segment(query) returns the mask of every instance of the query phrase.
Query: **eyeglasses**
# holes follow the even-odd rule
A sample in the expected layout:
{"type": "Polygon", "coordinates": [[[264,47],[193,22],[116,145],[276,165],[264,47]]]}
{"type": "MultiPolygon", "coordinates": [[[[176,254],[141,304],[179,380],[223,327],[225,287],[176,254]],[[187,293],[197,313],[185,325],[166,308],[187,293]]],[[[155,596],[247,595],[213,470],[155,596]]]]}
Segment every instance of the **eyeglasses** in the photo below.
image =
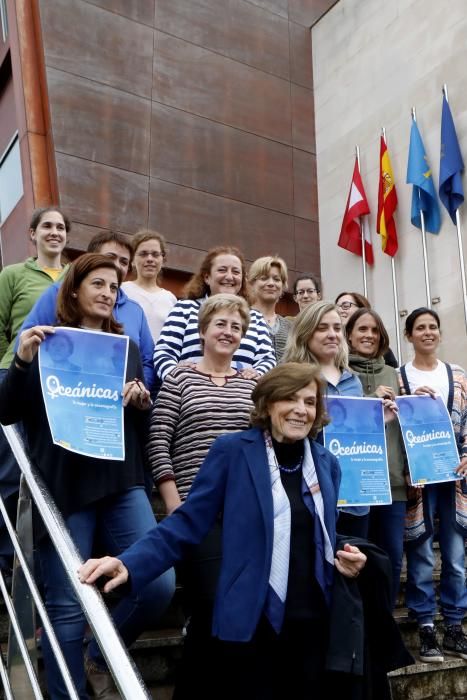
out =
{"type": "Polygon", "coordinates": [[[313,288],[308,288],[310,289],[304,289],[298,290],[295,295],[301,297],[305,295],[305,294],[310,295],[318,292],[318,290],[313,288]]]}
{"type": "Polygon", "coordinates": [[[358,304],[357,304],[353,302],[345,301],[347,302],[342,302],[341,304],[337,304],[337,307],[340,309],[344,310],[348,310],[353,306],[358,307],[358,304]]]}
{"type": "Polygon", "coordinates": [[[164,256],[165,255],[161,252],[151,251],[142,251],[135,254],[139,257],[145,259],[151,256],[156,260],[164,256]]]}

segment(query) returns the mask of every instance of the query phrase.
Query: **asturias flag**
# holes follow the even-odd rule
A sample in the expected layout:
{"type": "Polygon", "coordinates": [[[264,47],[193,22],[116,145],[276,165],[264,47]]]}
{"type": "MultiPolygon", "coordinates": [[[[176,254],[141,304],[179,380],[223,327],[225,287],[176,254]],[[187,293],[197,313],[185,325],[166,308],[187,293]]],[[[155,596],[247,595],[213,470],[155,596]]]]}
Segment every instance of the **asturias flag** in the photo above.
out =
{"type": "Polygon", "coordinates": [[[394,219],[394,213],[397,207],[398,202],[393,173],[386,143],[381,135],[380,152],[380,171],[378,200],[377,231],[381,236],[382,251],[392,257],[397,253],[398,247],[397,231],[394,219]]]}
{"type": "MultiPolygon", "coordinates": [[[[339,246],[357,255],[362,256],[362,240],[360,224],[360,217],[364,217],[370,213],[370,210],[359,171],[357,158],[356,157],[351,185],[338,243],[339,246]]],[[[365,244],[365,259],[371,266],[374,262],[373,251],[368,224],[366,218],[363,218],[363,225],[365,244]]]]}
{"type": "Polygon", "coordinates": [[[464,196],[461,173],[464,171],[464,165],[452,116],[450,108],[445,96],[443,95],[442,115],[441,124],[441,144],[440,161],[439,184],[439,195],[441,200],[448,212],[454,224],[456,223],[456,212],[459,207],[464,201],[464,196]]]}
{"type": "Polygon", "coordinates": [[[411,216],[411,221],[414,226],[421,228],[421,218],[420,213],[422,210],[424,214],[425,230],[433,233],[438,233],[440,228],[441,222],[440,211],[432,176],[432,172],[428,164],[422,140],[415,120],[412,120],[412,124],[410,137],[409,154],[407,172],[407,184],[413,184],[411,216]]]}

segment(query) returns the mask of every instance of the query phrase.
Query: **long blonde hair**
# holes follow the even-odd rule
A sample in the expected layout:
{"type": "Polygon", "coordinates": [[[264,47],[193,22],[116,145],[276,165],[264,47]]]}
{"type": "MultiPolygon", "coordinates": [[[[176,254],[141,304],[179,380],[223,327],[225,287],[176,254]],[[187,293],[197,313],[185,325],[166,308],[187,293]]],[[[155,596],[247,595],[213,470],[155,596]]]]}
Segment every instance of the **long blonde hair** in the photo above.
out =
{"type": "MultiPolygon", "coordinates": [[[[310,350],[308,346],[309,341],[316,331],[324,316],[329,312],[334,311],[338,314],[337,307],[332,303],[325,301],[319,301],[308,306],[297,315],[290,331],[282,362],[314,363],[319,365],[320,363],[316,357],[310,350]]],[[[341,371],[348,368],[348,347],[345,339],[344,332],[342,332],[342,340],[335,358],[335,366],[341,371]]]]}

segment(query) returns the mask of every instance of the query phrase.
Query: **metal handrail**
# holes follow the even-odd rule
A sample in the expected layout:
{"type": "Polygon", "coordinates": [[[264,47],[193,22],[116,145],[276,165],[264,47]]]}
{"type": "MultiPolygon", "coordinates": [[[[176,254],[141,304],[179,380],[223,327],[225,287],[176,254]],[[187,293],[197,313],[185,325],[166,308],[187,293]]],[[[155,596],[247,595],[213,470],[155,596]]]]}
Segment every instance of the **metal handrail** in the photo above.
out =
{"type": "MultiPolygon", "coordinates": [[[[15,553],[39,614],[41,618],[43,627],[48,635],[49,642],[60,670],[70,698],[70,700],[79,700],[79,696],[77,692],[67,666],[62,652],[34,579],[24,554],[2,498],[0,496],[0,511],[2,515],[12,543],[15,553]]],[[[30,670],[35,674],[33,668],[26,662],[26,668],[28,675],[31,681],[31,675],[30,670]]],[[[7,592],[5,589],[3,593],[7,607],[8,607],[7,592]]],[[[15,628],[15,633],[18,639],[18,633],[15,628]]],[[[21,641],[18,642],[21,649],[21,641]]]]}
{"type": "Polygon", "coordinates": [[[134,700],[151,700],[150,696],[139,673],[113,624],[101,595],[95,587],[81,584],[76,573],[82,560],[67,529],[61,514],[52,499],[41,477],[29,462],[15,426],[1,426],[29,488],[30,492],[74,590],[119,690],[123,698],[134,700]]]}
{"type": "Polygon", "coordinates": [[[13,695],[9,677],[8,676],[2,657],[0,652],[0,678],[2,682],[5,700],[15,700],[13,695]]]}
{"type": "Polygon", "coordinates": [[[0,572],[0,588],[7,610],[19,647],[23,661],[26,667],[28,676],[31,683],[32,690],[36,699],[41,700],[44,698],[40,688],[38,679],[29,655],[26,643],[23,635],[12,603],[8,595],[7,589],[4,580],[3,576],[0,572]]]}

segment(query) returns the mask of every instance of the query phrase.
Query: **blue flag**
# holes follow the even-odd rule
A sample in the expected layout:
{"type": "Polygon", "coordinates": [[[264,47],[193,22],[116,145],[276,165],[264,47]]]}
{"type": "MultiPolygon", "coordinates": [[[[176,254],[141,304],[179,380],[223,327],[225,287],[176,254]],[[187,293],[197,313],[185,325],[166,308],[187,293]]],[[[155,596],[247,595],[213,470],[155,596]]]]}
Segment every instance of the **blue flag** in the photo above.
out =
{"type": "Polygon", "coordinates": [[[414,226],[421,228],[421,218],[420,213],[422,210],[424,214],[425,230],[433,233],[438,233],[440,228],[441,222],[440,211],[437,197],[433,182],[432,173],[427,160],[424,147],[416,122],[413,119],[411,128],[407,174],[407,184],[413,184],[411,216],[411,221],[414,226]]]}
{"type": "Polygon", "coordinates": [[[440,160],[439,183],[439,195],[441,200],[448,212],[454,224],[456,223],[456,212],[459,207],[464,201],[464,196],[461,173],[464,171],[464,165],[452,116],[450,108],[445,96],[443,95],[442,115],[441,124],[441,143],[440,160]]]}

